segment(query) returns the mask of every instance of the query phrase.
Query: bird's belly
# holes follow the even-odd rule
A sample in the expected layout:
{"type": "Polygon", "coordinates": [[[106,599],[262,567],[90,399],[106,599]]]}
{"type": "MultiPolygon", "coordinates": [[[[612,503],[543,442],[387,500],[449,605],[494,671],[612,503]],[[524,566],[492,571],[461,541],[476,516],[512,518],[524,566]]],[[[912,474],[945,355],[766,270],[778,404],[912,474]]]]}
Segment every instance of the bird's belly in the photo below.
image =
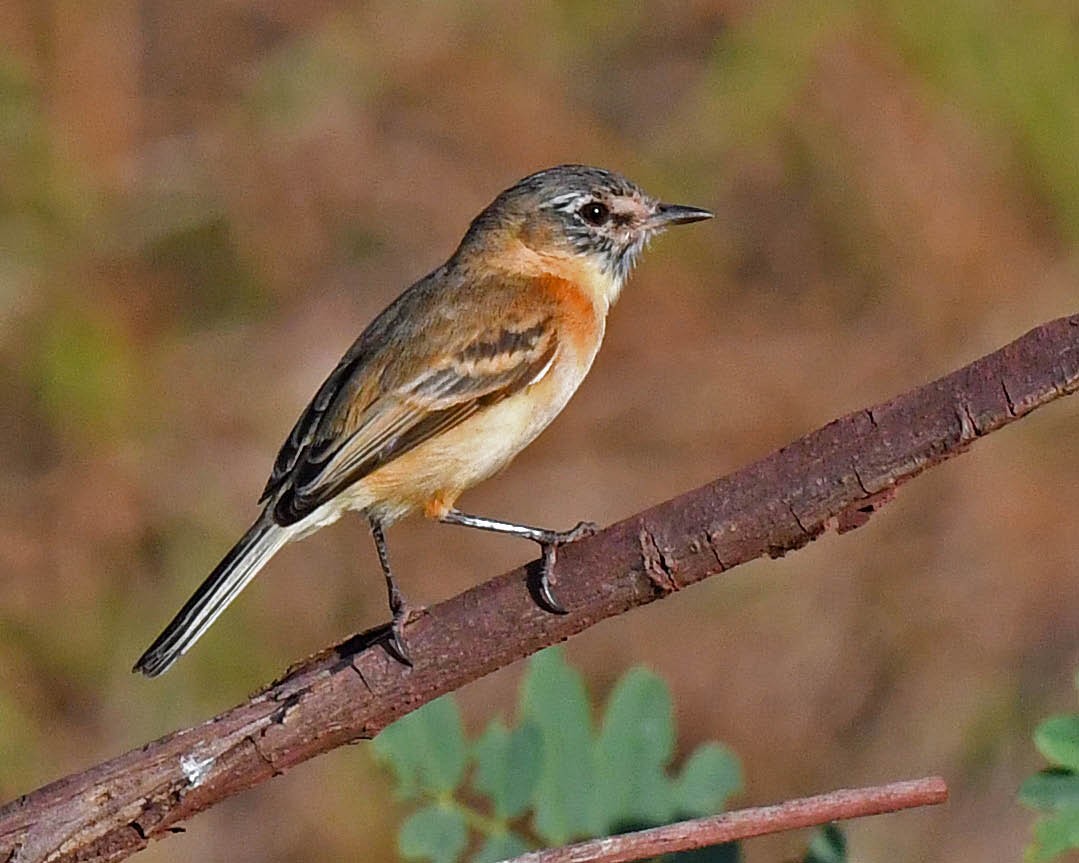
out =
{"type": "Polygon", "coordinates": [[[418,509],[424,508],[436,515],[440,506],[449,507],[460,493],[502,469],[558,415],[578,387],[594,359],[595,349],[584,354],[559,358],[541,379],[518,393],[478,412],[465,421],[425,442],[373,472],[342,493],[342,509],[362,509],[388,523],[418,509]]]}

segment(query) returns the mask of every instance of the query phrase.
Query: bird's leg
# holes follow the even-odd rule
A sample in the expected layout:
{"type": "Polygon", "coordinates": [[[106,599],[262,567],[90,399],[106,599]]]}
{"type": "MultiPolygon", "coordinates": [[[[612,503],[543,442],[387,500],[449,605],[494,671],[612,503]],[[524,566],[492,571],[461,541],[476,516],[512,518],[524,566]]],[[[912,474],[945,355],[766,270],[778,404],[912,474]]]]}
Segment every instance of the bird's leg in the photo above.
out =
{"type": "Polygon", "coordinates": [[[570,530],[556,531],[467,514],[451,508],[438,517],[444,523],[459,525],[526,538],[540,545],[542,552],[542,564],[539,591],[543,604],[553,613],[566,613],[566,609],[558,602],[552,591],[554,570],[558,547],[596,533],[599,528],[592,522],[581,522],[570,530]]]}
{"type": "Polygon", "coordinates": [[[391,630],[389,646],[393,654],[406,665],[411,667],[412,663],[403,633],[404,625],[409,616],[409,607],[392,574],[385,537],[381,523],[371,516],[369,522],[381,566],[386,582],[389,606],[392,616],[391,630]]]}

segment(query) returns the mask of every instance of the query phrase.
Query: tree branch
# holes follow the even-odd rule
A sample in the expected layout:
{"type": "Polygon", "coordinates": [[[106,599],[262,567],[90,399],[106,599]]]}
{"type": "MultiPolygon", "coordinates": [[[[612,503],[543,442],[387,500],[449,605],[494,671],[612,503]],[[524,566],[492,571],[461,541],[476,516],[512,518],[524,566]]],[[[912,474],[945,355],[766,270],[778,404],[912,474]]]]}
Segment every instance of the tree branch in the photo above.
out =
{"type": "Polygon", "coordinates": [[[750,808],[619,835],[529,853],[513,859],[510,863],[627,863],[663,854],[706,847],[763,835],[825,824],[835,821],[880,814],[946,802],[948,794],[947,786],[941,777],[926,778],[857,789],[844,789],[769,806],[750,808]]]}
{"type": "Polygon", "coordinates": [[[845,416],[744,469],[632,517],[559,551],[557,595],[570,612],[560,616],[545,612],[526,588],[537,576],[536,563],[496,577],[428,610],[407,627],[414,668],[406,668],[386,654],[384,627],[349,639],[301,663],[259,695],[207,722],[175,733],[31,793],[0,809],[0,860],[10,863],[47,860],[105,861],[123,859],[195,813],[311,757],[357,739],[370,738],[393,721],[430,700],[597,623],[757,557],[782,555],[804,545],[831,527],[841,532],[861,525],[910,477],[967,449],[974,440],[1079,387],[1079,319],[1079,315],[1047,323],[1009,345],[941,379],[878,406],[845,416]]]}

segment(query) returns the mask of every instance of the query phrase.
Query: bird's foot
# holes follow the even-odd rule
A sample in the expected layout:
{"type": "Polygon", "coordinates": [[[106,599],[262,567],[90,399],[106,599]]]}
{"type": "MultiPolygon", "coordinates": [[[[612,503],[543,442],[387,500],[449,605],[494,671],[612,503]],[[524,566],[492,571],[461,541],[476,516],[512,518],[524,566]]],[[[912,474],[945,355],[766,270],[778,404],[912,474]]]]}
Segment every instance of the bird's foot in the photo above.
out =
{"type": "Polygon", "coordinates": [[[391,595],[390,607],[392,614],[392,619],[386,644],[389,651],[398,661],[411,668],[413,665],[407,641],[404,634],[404,628],[414,616],[419,616],[426,610],[422,608],[413,608],[398,591],[391,595]]]}
{"type": "Polygon", "coordinates": [[[539,588],[539,595],[544,606],[550,611],[557,614],[565,614],[568,610],[554,597],[554,572],[559,546],[564,545],[595,534],[599,529],[597,525],[591,522],[580,522],[574,528],[564,531],[550,531],[539,541],[542,551],[542,561],[539,588]]]}

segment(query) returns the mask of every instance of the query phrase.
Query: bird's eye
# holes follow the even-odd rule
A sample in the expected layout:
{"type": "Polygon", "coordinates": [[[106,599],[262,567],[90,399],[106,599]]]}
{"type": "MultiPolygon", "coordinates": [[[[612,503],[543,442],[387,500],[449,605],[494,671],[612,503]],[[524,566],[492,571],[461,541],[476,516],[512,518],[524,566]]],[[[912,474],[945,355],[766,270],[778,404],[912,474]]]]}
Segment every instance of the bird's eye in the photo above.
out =
{"type": "Polygon", "coordinates": [[[579,211],[579,215],[589,224],[595,226],[599,226],[607,222],[610,216],[610,212],[607,206],[598,202],[591,202],[584,205],[579,211]]]}

